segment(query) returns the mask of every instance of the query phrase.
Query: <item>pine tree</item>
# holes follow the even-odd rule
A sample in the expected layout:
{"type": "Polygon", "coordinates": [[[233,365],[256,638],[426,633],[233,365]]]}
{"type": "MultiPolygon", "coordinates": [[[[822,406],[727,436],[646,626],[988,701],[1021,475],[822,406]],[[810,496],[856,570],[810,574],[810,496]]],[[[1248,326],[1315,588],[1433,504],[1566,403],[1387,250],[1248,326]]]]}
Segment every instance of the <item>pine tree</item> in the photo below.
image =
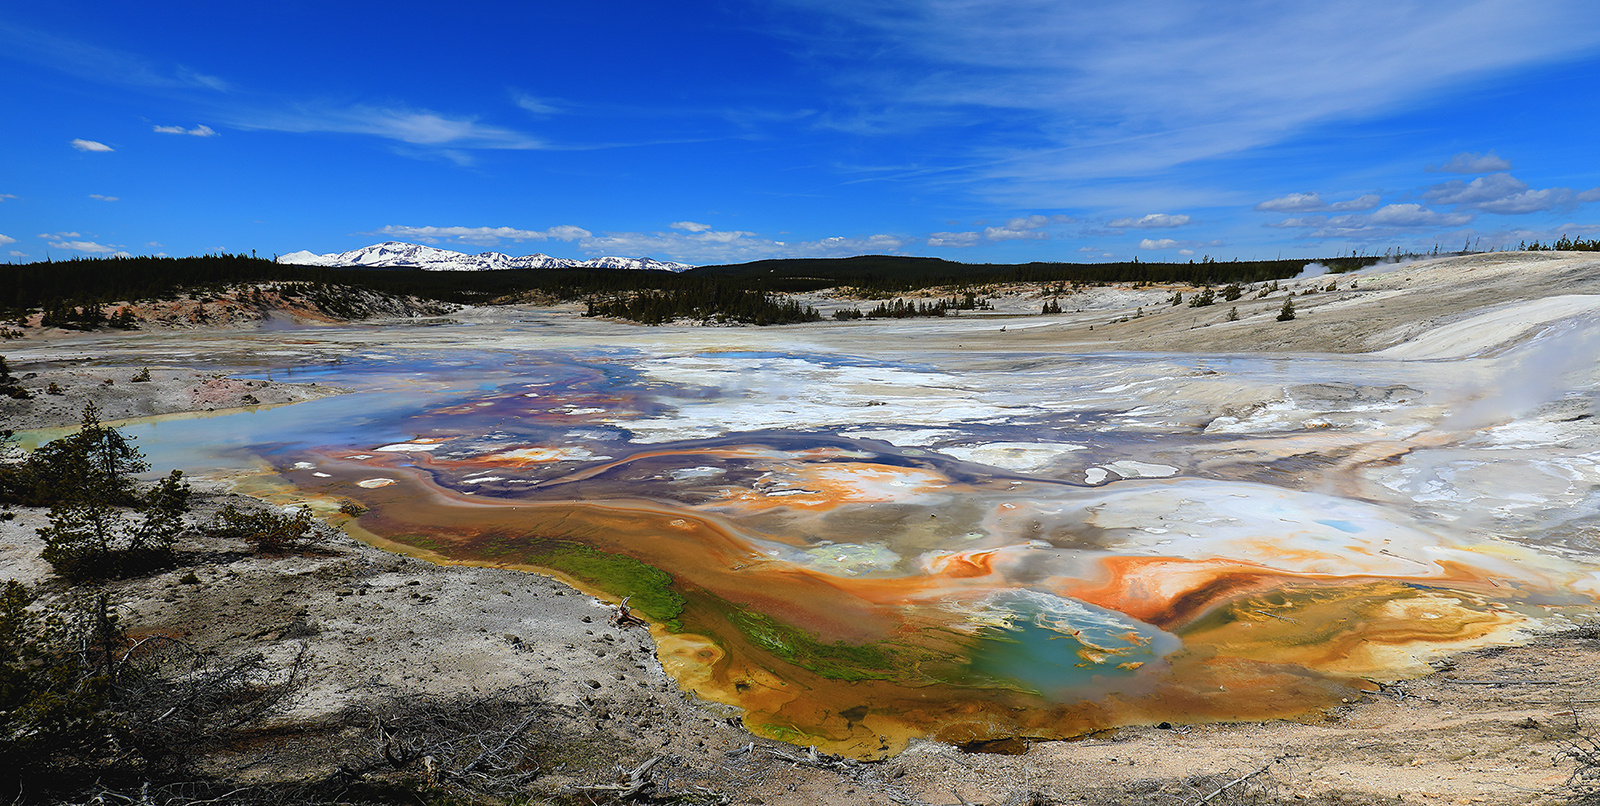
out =
{"type": "Polygon", "coordinates": [[[149,468],[142,455],[120,431],[100,424],[96,406],[86,405],[80,433],[54,441],[33,453],[24,468],[33,486],[34,498],[50,501],[49,526],[36,530],[46,544],[40,556],[61,574],[72,579],[103,578],[144,571],[170,561],[175,540],[185,527],[182,518],[187,513],[190,490],[180,471],[174,470],[144,496],[138,496],[132,476],[149,468]]]}
{"type": "Polygon", "coordinates": [[[1276,317],[1277,321],[1288,321],[1296,318],[1295,310],[1292,299],[1286,299],[1279,313],[1276,317]]]}

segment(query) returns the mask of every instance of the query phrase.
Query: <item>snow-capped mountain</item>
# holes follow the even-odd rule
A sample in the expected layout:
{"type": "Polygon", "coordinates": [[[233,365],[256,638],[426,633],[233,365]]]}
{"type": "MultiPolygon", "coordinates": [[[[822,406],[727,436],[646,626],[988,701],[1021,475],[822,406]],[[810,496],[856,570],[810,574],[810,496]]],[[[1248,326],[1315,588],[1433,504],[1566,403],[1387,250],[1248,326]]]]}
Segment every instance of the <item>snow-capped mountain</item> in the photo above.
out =
{"type": "Polygon", "coordinates": [[[646,257],[633,258],[605,257],[582,261],[537,254],[516,257],[492,251],[471,255],[429,246],[390,241],[345,252],[318,255],[304,250],[279,256],[277,262],[286,264],[337,267],[400,268],[417,268],[430,271],[474,271],[516,269],[573,268],[602,268],[680,272],[693,267],[687,264],[661,261],[646,257]]]}

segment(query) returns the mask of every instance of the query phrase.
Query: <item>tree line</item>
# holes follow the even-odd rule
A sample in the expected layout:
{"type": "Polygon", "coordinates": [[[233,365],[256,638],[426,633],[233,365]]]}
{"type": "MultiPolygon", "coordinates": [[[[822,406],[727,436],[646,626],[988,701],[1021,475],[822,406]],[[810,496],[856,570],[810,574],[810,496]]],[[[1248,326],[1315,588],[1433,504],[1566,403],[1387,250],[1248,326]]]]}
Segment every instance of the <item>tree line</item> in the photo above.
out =
{"type": "MultiPolygon", "coordinates": [[[[111,257],[0,265],[0,318],[15,319],[42,310],[47,325],[79,329],[134,326],[129,311],[102,311],[109,302],[180,298],[261,282],[292,283],[300,295],[324,301],[334,313],[345,286],[461,304],[490,304],[544,299],[588,302],[588,314],[657,323],[683,318],[761,324],[814,321],[815,312],[777,298],[776,294],[845,286],[870,296],[888,297],[931,287],[973,288],[1006,283],[1054,284],[1060,290],[1113,283],[1184,284],[1202,286],[1265,282],[1293,277],[1302,270],[1307,260],[1143,262],[1090,263],[963,264],[938,258],[871,255],[842,258],[783,259],[698,267],[681,273],[616,269],[523,269],[471,272],[319,267],[280,264],[254,255],[219,253],[192,257],[111,257]]],[[[1351,255],[1320,260],[1334,272],[1354,270],[1378,261],[1380,257],[1351,255]]],[[[909,314],[887,302],[885,310],[863,316],[941,315],[943,311],[964,309],[965,299],[909,314]]],[[[1590,248],[1596,242],[1564,239],[1547,248],[1590,248]]]]}
{"type": "Polygon", "coordinates": [[[663,324],[679,319],[769,325],[816,321],[821,318],[814,308],[802,305],[792,300],[779,299],[764,291],[741,287],[737,284],[698,279],[681,288],[652,291],[648,290],[617,294],[608,298],[594,297],[588,300],[585,316],[620,318],[651,325],[663,324]]]}
{"type": "Polygon", "coordinates": [[[1520,243],[1519,249],[1525,251],[1600,251],[1600,239],[1591,239],[1585,240],[1581,238],[1573,239],[1564,234],[1560,239],[1552,241],[1548,246],[1537,241],[1520,243]]]}

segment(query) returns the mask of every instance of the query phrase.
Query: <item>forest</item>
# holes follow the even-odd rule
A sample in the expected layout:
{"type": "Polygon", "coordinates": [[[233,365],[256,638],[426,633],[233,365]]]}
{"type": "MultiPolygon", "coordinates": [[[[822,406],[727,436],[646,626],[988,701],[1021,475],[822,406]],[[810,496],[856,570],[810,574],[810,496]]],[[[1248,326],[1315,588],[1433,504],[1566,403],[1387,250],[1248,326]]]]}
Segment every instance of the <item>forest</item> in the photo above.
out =
{"type": "MultiPolygon", "coordinates": [[[[541,269],[465,272],[442,272],[397,268],[341,268],[286,265],[252,255],[220,253],[200,256],[87,258],[0,265],[0,319],[16,321],[43,310],[52,324],[84,329],[133,325],[109,320],[96,307],[116,302],[193,298],[242,284],[276,282],[365,287],[374,291],[463,304],[492,304],[536,300],[585,301],[588,314],[657,324],[682,318],[767,325],[818,319],[815,311],[775,298],[774,294],[845,286],[869,297],[884,297],[930,287],[964,288],[1005,283],[1052,283],[1062,287],[1131,282],[1202,285],[1261,282],[1294,277],[1308,260],[1149,262],[1088,263],[964,264],[938,258],[873,255],[842,258],[764,260],[740,264],[703,266],[679,273],[612,269],[541,269]]],[[[1319,259],[1335,273],[1377,263],[1378,256],[1319,259]]],[[[879,316],[905,315],[883,310],[879,316]]]]}

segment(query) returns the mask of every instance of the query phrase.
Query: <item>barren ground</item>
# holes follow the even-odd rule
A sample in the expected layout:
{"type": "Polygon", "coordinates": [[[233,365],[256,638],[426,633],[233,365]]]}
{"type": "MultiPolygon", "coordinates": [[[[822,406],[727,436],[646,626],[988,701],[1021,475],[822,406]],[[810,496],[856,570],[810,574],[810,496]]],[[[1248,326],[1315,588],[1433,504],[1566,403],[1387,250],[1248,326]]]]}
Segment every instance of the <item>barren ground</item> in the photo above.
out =
{"type": "MultiPolygon", "coordinates": [[[[387,552],[331,530],[321,553],[266,558],[214,540],[185,544],[187,565],[154,577],[116,582],[109,591],[137,632],[171,634],[223,655],[255,650],[285,658],[303,643],[312,655],[305,691],[273,731],[248,748],[215,759],[215,769],[245,777],[313,777],[375,752],[362,711],[436,698],[478,697],[540,703],[539,743],[548,750],[532,792],[552,799],[660,755],[656,783],[678,793],[698,785],[738,803],[1439,803],[1548,804],[1571,802],[1569,743],[1599,732],[1600,631],[1581,629],[1542,637],[1526,645],[1476,651],[1442,662],[1433,676],[1388,687],[1327,713],[1277,722],[1118,728],[1071,741],[1019,742],[983,754],[925,741],[887,762],[862,764],[807,758],[804,750],[746,735],[726,708],[688,700],[663,672],[644,628],[612,626],[613,608],[549,578],[498,569],[439,566],[387,552]]],[[[1556,316],[1600,308],[1600,265],[1591,254],[1539,253],[1487,255],[1419,263],[1367,274],[1314,278],[1291,286],[1339,289],[1295,298],[1299,314],[1293,322],[1275,321],[1283,296],[1238,301],[1239,321],[1226,321],[1230,303],[1197,310],[1163,303],[1174,289],[1102,289],[1063,299],[1060,317],[998,318],[961,336],[964,349],[1328,352],[1406,351],[1420,357],[1467,355],[1512,344],[1556,316]]],[[[32,429],[71,425],[85,402],[96,402],[105,420],[291,402],[338,391],[278,382],[229,380],[192,367],[153,367],[149,383],[130,380],[142,365],[137,354],[92,354],[71,334],[37,335],[1,346],[33,400],[0,402],[5,428],[32,429]]],[[[44,511],[22,509],[0,525],[0,566],[8,577],[52,588],[33,530],[46,523],[44,511]]],[[[197,520],[237,495],[224,481],[198,482],[197,520]]],[[[996,289],[1017,314],[1038,312],[1038,289],[996,289]]]]}

